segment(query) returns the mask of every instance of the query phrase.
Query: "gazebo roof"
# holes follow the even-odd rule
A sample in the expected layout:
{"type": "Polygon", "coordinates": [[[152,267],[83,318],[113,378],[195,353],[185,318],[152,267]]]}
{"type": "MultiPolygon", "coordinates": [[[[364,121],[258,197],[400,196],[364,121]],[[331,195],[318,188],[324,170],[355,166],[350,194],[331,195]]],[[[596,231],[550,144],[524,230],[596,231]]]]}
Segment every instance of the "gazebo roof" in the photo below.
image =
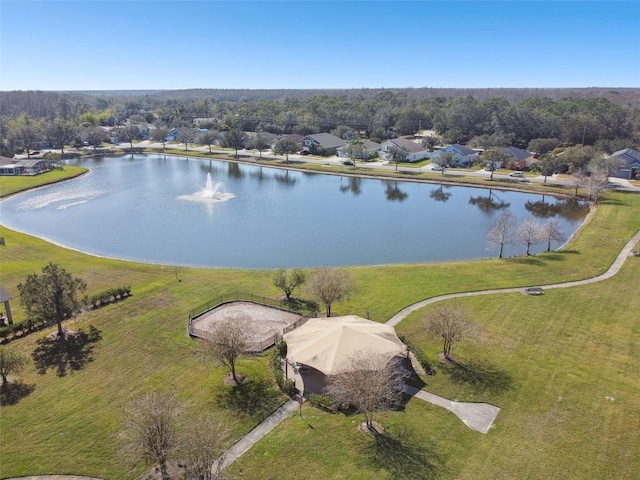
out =
{"type": "Polygon", "coordinates": [[[326,375],[330,375],[340,372],[346,361],[352,357],[359,351],[365,350],[388,360],[406,351],[406,347],[397,336],[393,327],[364,319],[355,315],[351,316],[309,319],[304,325],[284,335],[284,339],[287,344],[287,357],[289,361],[304,364],[319,370],[326,375]]]}
{"type": "Polygon", "coordinates": [[[8,291],[3,287],[0,284],[0,302],[4,302],[8,301],[12,299],[12,297],[8,291]]]}

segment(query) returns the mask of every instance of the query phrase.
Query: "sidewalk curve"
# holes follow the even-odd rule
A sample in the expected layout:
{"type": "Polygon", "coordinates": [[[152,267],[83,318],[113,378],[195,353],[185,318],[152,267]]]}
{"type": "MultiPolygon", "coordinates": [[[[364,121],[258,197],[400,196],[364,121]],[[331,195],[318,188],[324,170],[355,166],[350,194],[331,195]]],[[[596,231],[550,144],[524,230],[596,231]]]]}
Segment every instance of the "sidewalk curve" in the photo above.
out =
{"type": "MultiPolygon", "coordinates": [[[[388,325],[395,326],[405,319],[409,314],[426,306],[444,300],[449,299],[466,297],[499,293],[514,293],[516,292],[525,293],[526,287],[518,287],[514,288],[508,288],[456,293],[437,296],[426,299],[405,307],[385,323],[388,325]]],[[[542,285],[545,289],[563,288],[589,284],[605,280],[610,278],[617,274],[627,258],[631,256],[632,249],[640,240],[640,229],[625,245],[612,264],[607,271],[600,275],[586,279],[554,284],[542,285]]]]}

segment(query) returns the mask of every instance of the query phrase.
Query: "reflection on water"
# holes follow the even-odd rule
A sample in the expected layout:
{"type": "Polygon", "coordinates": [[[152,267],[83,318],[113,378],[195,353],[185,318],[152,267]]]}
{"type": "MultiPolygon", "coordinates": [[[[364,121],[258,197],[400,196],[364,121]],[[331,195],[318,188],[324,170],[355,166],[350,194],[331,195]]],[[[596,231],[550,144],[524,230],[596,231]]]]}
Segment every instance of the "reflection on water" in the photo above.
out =
{"type": "MultiPolygon", "coordinates": [[[[93,173],[65,183],[18,195],[2,201],[2,223],[10,228],[45,238],[62,245],[98,255],[163,264],[244,268],[304,267],[412,263],[494,257],[495,251],[487,248],[485,235],[498,214],[508,207],[520,222],[530,215],[543,219],[557,219],[567,238],[575,231],[589,210],[583,203],[541,195],[458,187],[307,173],[250,165],[162,155],[128,155],[117,158],[84,158],[73,162],[93,169],[93,173]],[[208,174],[211,178],[211,190],[218,181],[235,196],[230,202],[180,201],[177,197],[194,196],[208,174]]],[[[505,255],[520,255],[519,247],[505,249],[505,255]]]]}

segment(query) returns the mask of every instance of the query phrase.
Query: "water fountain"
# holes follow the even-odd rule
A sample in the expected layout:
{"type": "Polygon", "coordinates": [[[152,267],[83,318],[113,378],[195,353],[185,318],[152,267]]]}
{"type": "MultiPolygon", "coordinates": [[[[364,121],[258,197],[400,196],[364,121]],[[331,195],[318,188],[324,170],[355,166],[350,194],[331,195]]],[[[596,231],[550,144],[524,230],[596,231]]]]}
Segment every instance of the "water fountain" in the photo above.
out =
{"type": "Polygon", "coordinates": [[[207,174],[205,187],[191,195],[182,195],[177,198],[183,200],[184,200],[213,202],[223,202],[235,197],[236,196],[231,193],[224,192],[224,187],[222,183],[218,181],[214,182],[212,178],[209,171],[207,174]]]}

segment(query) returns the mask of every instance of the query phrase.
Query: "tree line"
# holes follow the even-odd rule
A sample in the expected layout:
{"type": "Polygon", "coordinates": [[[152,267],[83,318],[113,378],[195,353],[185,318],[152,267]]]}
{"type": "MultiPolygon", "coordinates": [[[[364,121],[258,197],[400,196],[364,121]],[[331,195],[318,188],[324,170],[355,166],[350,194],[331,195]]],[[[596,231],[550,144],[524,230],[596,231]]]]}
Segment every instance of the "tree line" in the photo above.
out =
{"type": "Polygon", "coordinates": [[[232,91],[204,90],[163,92],[121,93],[0,92],[3,109],[0,118],[0,131],[5,154],[8,146],[22,148],[34,140],[44,141],[61,149],[65,142],[89,138],[98,126],[121,126],[144,123],[161,128],[192,126],[194,117],[206,119],[199,126],[220,131],[235,129],[245,132],[266,132],[274,134],[333,132],[344,138],[352,134],[378,141],[401,135],[413,135],[423,130],[434,130],[447,143],[464,143],[483,148],[513,145],[537,151],[542,140],[560,146],[589,145],[608,153],[624,148],[640,148],[640,92],[636,89],[613,91],[597,89],[567,90],[505,89],[467,90],[443,89],[359,89],[355,90],[320,90],[232,91]]]}

